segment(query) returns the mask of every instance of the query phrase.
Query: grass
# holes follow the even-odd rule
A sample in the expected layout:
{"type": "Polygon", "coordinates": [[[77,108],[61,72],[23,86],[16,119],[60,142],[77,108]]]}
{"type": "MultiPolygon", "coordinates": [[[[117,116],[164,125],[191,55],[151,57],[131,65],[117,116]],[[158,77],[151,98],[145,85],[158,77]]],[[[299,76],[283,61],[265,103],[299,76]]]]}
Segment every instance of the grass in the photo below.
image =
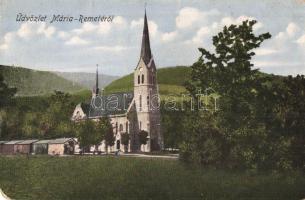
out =
{"type": "MultiPolygon", "coordinates": [[[[178,67],[170,67],[157,69],[157,79],[159,86],[160,93],[161,95],[174,94],[178,95],[181,93],[185,92],[186,90],[183,85],[184,85],[187,80],[188,80],[190,75],[191,69],[190,67],[180,66],[176,66],[178,67]]],[[[106,87],[105,88],[105,94],[109,94],[117,92],[122,92],[133,91],[133,73],[132,73],[116,80],[111,83],[106,87]]]]}
{"type": "Polygon", "coordinates": [[[251,174],[243,172],[231,172],[220,170],[198,168],[193,166],[183,164],[177,160],[155,159],[132,158],[124,157],[50,157],[46,156],[20,157],[16,156],[6,157],[2,156],[0,159],[0,186],[7,195],[14,199],[129,199],[239,199],[300,199],[305,197],[305,177],[300,173],[295,172],[291,174],[251,174]]]}

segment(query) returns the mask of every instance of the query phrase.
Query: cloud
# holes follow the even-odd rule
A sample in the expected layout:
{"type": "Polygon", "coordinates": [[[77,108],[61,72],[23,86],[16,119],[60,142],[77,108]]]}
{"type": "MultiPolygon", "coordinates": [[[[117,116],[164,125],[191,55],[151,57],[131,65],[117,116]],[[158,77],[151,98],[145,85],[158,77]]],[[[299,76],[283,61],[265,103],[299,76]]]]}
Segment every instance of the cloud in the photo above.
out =
{"type": "Polygon", "coordinates": [[[128,47],[120,46],[121,45],[118,45],[114,46],[97,46],[93,48],[96,50],[110,52],[114,52],[118,53],[125,50],[129,49],[128,47]]]}
{"type": "Polygon", "coordinates": [[[206,11],[200,11],[199,9],[192,7],[185,7],[180,10],[178,15],[176,18],[176,27],[179,29],[184,29],[192,27],[196,24],[202,23],[206,23],[208,21],[209,17],[216,16],[220,15],[220,12],[218,10],[214,9],[206,11]]]}
{"type": "Polygon", "coordinates": [[[290,22],[287,27],[286,30],[286,31],[288,35],[289,36],[291,37],[295,35],[299,30],[300,29],[298,25],[293,22],[290,22]]]}
{"type": "Polygon", "coordinates": [[[177,31],[172,31],[174,32],[167,32],[162,34],[162,39],[161,37],[162,41],[167,42],[168,42],[172,41],[176,39],[178,35],[177,31]]]}
{"type": "MultiPolygon", "coordinates": [[[[256,21],[258,20],[254,17],[243,15],[240,16],[236,18],[230,17],[232,16],[227,16],[222,18],[220,24],[218,25],[222,27],[225,26],[231,26],[229,25],[234,24],[238,25],[242,24],[243,21],[248,20],[256,20],[256,21]]],[[[264,25],[260,22],[258,22],[254,25],[253,30],[256,31],[262,28],[263,26],[264,25]]]]}
{"type": "MultiPolygon", "coordinates": [[[[93,70],[96,63],[103,65],[103,73],[120,75],[130,73],[138,61],[143,27],[143,18],[125,18],[121,16],[116,16],[112,23],[96,23],[88,22],[80,24],[76,23],[63,27],[58,24],[36,23],[23,23],[10,32],[4,33],[0,40],[0,54],[3,64],[16,64],[34,67],[46,69],[53,69],[69,71],[71,69],[93,70]]],[[[241,15],[232,17],[229,13],[221,12],[217,10],[201,10],[197,8],[188,6],[176,11],[176,15],[172,17],[172,21],[148,21],[152,50],[158,66],[191,65],[199,56],[198,47],[203,47],[209,50],[213,48],[212,37],[222,30],[224,25],[241,24],[245,20],[257,19],[253,16],[241,15]]],[[[300,67],[305,65],[304,53],[305,49],[305,31],[301,29],[298,23],[289,20],[285,26],[273,32],[276,36],[264,42],[261,47],[255,50],[256,55],[253,62],[258,67],[268,72],[276,72],[280,74],[295,73],[305,71],[300,67]]],[[[255,33],[267,29],[269,31],[266,21],[260,21],[254,27],[255,33]]]]}
{"type": "Polygon", "coordinates": [[[300,45],[305,47],[305,34],[303,35],[297,39],[297,43],[300,45]]]}
{"type": "Polygon", "coordinates": [[[208,27],[203,27],[199,29],[196,34],[192,39],[193,42],[196,43],[202,43],[204,39],[205,38],[211,33],[211,29],[208,27]]]}
{"type": "Polygon", "coordinates": [[[89,42],[85,40],[80,38],[81,37],[75,36],[73,37],[67,41],[66,40],[65,44],[70,45],[84,45],[89,44],[89,42]]]}
{"type": "Polygon", "coordinates": [[[198,9],[190,7],[185,7],[179,11],[179,14],[177,18],[176,19],[176,26],[179,28],[187,28],[191,26],[194,22],[199,20],[202,16],[202,14],[198,9]]]}
{"type": "Polygon", "coordinates": [[[264,56],[274,54],[279,52],[279,50],[268,48],[259,48],[255,50],[256,55],[260,56],[264,56]]]}
{"type": "MultiPolygon", "coordinates": [[[[158,33],[158,27],[157,23],[151,20],[148,20],[149,33],[151,37],[155,37],[158,33]]],[[[143,27],[144,18],[141,18],[137,20],[132,20],[130,24],[130,28],[135,30],[139,30],[138,29],[143,27]]]]}

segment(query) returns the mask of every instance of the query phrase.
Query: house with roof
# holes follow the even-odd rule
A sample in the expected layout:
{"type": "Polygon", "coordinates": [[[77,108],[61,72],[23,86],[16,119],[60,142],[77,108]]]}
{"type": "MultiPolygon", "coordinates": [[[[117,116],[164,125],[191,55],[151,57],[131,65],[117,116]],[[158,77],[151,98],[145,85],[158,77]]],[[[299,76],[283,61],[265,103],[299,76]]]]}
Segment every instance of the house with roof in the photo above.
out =
{"type": "Polygon", "coordinates": [[[34,143],[33,144],[33,154],[48,154],[48,152],[49,142],[52,140],[40,140],[34,143]]]}
{"type": "Polygon", "coordinates": [[[13,141],[9,141],[3,144],[2,149],[2,154],[14,154],[18,153],[17,150],[17,144],[23,141],[24,140],[11,140],[13,141]]]}
{"type": "Polygon", "coordinates": [[[7,141],[0,141],[0,155],[2,152],[2,148],[3,150],[4,143],[9,142],[7,141]]]}
{"type": "Polygon", "coordinates": [[[33,143],[37,142],[39,140],[23,140],[25,141],[20,142],[15,145],[16,147],[16,153],[25,154],[31,154],[33,151],[33,143]]]}
{"type": "MultiPolygon", "coordinates": [[[[115,145],[109,149],[111,150],[123,150],[124,146],[121,143],[121,135],[124,133],[128,133],[130,137],[128,151],[131,152],[143,151],[147,152],[159,150],[163,149],[163,138],[161,132],[159,101],[159,96],[157,80],[157,72],[156,67],[150,46],[149,32],[146,11],[145,12],[140,57],[134,72],[133,91],[122,93],[117,93],[106,95],[100,94],[98,84],[98,69],[96,73],[96,83],[92,93],[91,103],[81,103],[76,106],[71,119],[76,122],[89,119],[97,121],[102,117],[108,117],[113,127],[115,139],[115,145]],[[142,129],[148,133],[148,140],[146,145],[140,145],[139,140],[139,133],[142,129]]],[[[102,141],[102,146],[104,145],[102,141]]]]}
{"type": "Polygon", "coordinates": [[[48,142],[48,154],[51,155],[63,155],[65,154],[70,155],[74,154],[74,150],[76,141],[72,138],[57,138],[59,139],[55,139],[48,142]]]}

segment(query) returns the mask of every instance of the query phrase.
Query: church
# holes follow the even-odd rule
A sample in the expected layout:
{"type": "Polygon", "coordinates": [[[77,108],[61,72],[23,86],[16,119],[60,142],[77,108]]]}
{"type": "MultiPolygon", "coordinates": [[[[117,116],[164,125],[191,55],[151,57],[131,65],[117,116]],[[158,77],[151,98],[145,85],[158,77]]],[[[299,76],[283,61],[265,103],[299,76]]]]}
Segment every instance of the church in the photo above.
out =
{"type": "MultiPolygon", "coordinates": [[[[133,91],[121,93],[117,93],[106,95],[100,94],[98,84],[98,69],[96,73],[96,84],[93,90],[90,104],[82,103],[78,104],[75,109],[72,116],[72,121],[79,121],[88,119],[96,121],[103,117],[108,117],[112,125],[115,138],[115,143],[113,147],[108,147],[110,151],[124,150],[124,147],[121,143],[121,134],[128,133],[130,139],[128,148],[128,152],[148,152],[161,150],[163,147],[163,138],[161,132],[161,120],[159,105],[160,102],[158,89],[156,68],[150,46],[149,32],[146,12],[145,10],[143,31],[140,57],[134,72],[134,84],[133,91]],[[143,130],[148,133],[147,145],[140,145],[139,138],[139,132],[143,130]]],[[[101,149],[106,148],[103,140],[100,146],[101,149]]]]}

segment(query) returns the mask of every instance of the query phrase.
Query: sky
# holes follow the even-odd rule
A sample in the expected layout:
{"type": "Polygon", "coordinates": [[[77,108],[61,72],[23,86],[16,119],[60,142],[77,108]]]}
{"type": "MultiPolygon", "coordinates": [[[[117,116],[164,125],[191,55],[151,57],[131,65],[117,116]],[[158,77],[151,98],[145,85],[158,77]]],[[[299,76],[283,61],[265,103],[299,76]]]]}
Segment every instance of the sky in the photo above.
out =
{"type": "MultiPolygon", "coordinates": [[[[139,60],[145,1],[129,0],[59,0],[0,0],[0,64],[19,66],[39,70],[77,72],[94,72],[97,63],[100,67],[100,71],[105,74],[122,76],[133,72],[139,60]],[[88,16],[115,16],[111,22],[88,22],[82,23],[78,21],[49,23],[54,15],[71,16],[78,19],[79,15],[88,16]],[[47,15],[46,22],[25,22],[15,21],[19,13],[29,16],[47,15]]],[[[197,48],[201,47],[213,51],[212,37],[222,30],[223,26],[233,24],[238,24],[247,19],[254,19],[258,21],[254,28],[256,34],[271,32],[272,38],[265,41],[261,47],[255,50],[256,54],[253,61],[255,67],[264,72],[282,75],[288,75],[305,74],[305,0],[233,0],[229,1],[219,0],[178,0],[150,1],[146,0],[146,6],[152,51],[157,68],[181,65],[191,65],[201,56],[197,48]]]]}

